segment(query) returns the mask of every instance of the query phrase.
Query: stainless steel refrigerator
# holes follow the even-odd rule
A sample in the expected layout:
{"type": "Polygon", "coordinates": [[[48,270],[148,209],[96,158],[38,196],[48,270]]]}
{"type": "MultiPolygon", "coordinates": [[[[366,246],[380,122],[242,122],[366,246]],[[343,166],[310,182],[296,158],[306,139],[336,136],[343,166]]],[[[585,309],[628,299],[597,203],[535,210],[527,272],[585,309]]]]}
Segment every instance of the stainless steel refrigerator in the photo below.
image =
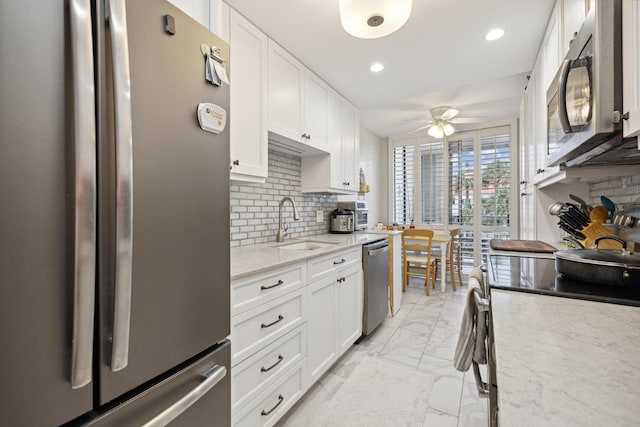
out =
{"type": "Polygon", "coordinates": [[[202,130],[195,113],[199,103],[215,103],[216,122],[229,107],[229,85],[215,86],[206,80],[202,45],[220,48],[220,59],[229,59],[228,45],[164,0],[28,0],[0,2],[0,370],[0,424],[9,426],[104,425],[115,426],[164,425],[219,426],[230,425],[229,262],[229,126],[218,134],[202,130]]]}

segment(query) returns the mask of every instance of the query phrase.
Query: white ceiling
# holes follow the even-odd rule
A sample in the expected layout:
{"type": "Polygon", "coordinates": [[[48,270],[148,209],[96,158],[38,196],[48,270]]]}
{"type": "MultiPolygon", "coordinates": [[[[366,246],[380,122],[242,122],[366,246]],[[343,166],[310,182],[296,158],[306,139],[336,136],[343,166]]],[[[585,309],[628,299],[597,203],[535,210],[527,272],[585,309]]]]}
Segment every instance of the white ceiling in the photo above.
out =
{"type": "MultiPolygon", "coordinates": [[[[408,121],[421,117],[429,117],[428,109],[445,104],[462,110],[458,117],[479,117],[481,122],[488,123],[516,117],[528,73],[532,66],[555,0],[413,0],[412,13],[407,23],[397,32],[380,39],[358,39],[347,34],[341,27],[337,0],[225,0],[230,5],[361,109],[361,125],[382,137],[404,134],[419,127],[420,123],[408,121]],[[505,36],[496,42],[484,41],[484,34],[495,26],[505,29],[505,36]],[[370,73],[369,66],[374,62],[382,62],[386,67],[380,74],[370,73]]],[[[455,125],[458,130],[477,128],[478,124],[468,125],[455,125]]]]}

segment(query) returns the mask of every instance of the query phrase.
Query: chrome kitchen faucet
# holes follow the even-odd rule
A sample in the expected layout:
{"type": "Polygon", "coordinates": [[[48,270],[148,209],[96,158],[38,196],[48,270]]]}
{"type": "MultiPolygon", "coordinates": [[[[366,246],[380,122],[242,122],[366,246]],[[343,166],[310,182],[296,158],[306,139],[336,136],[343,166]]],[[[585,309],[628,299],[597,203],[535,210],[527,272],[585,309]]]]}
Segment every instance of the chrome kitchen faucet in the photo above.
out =
{"type": "Polygon", "coordinates": [[[281,199],[279,206],[279,225],[277,233],[277,242],[284,242],[285,237],[287,228],[285,227],[283,232],[283,208],[284,202],[288,201],[292,203],[293,209],[293,219],[296,221],[300,219],[300,217],[294,200],[290,196],[286,196],[281,199]]]}

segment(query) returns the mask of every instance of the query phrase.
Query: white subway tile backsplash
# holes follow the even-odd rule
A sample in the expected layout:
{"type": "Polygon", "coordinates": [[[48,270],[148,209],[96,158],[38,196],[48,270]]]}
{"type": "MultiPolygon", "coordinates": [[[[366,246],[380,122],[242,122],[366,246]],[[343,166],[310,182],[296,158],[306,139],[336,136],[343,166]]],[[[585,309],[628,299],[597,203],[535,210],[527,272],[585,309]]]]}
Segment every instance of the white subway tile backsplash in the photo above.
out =
{"type": "Polygon", "coordinates": [[[269,150],[268,176],[265,183],[255,183],[231,182],[230,191],[231,246],[247,245],[275,241],[278,225],[278,206],[282,197],[289,196],[295,200],[301,217],[299,221],[293,221],[293,211],[290,203],[285,203],[283,216],[285,223],[289,226],[287,238],[304,237],[327,232],[329,228],[329,220],[330,212],[337,207],[337,196],[328,194],[306,193],[301,193],[301,157],[269,150]],[[316,210],[324,210],[324,219],[322,223],[316,223],[316,210]]]}
{"type": "Polygon", "coordinates": [[[619,177],[612,177],[596,182],[590,184],[589,203],[595,206],[601,204],[600,197],[604,195],[613,201],[616,205],[617,210],[624,210],[627,205],[640,202],[640,175],[619,177]]]}

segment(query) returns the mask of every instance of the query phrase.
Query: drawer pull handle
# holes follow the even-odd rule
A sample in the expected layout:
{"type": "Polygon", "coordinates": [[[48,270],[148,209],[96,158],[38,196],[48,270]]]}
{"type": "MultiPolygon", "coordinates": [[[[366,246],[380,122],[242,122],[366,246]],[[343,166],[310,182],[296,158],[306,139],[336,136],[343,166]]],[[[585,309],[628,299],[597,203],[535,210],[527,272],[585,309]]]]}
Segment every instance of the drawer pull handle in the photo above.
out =
{"type": "Polygon", "coordinates": [[[261,286],[261,290],[266,290],[271,289],[284,284],[285,283],[281,280],[278,280],[278,282],[276,284],[268,286],[261,286]]]}
{"type": "Polygon", "coordinates": [[[284,360],[284,357],[281,355],[279,355],[277,361],[269,367],[268,368],[262,367],[261,368],[261,372],[268,372],[279,364],[284,360]]]}
{"type": "Polygon", "coordinates": [[[280,316],[279,314],[278,319],[271,323],[267,324],[263,323],[261,324],[261,328],[267,328],[272,326],[278,323],[284,319],[284,318],[281,314],[280,316]]]}
{"type": "Polygon", "coordinates": [[[273,412],[284,400],[284,397],[280,394],[278,397],[278,401],[274,407],[273,407],[268,411],[262,410],[261,414],[262,416],[266,416],[273,412]]]}
{"type": "Polygon", "coordinates": [[[338,262],[334,261],[333,263],[334,265],[338,265],[343,263],[347,261],[343,258],[342,257],[341,261],[338,262]]]}

